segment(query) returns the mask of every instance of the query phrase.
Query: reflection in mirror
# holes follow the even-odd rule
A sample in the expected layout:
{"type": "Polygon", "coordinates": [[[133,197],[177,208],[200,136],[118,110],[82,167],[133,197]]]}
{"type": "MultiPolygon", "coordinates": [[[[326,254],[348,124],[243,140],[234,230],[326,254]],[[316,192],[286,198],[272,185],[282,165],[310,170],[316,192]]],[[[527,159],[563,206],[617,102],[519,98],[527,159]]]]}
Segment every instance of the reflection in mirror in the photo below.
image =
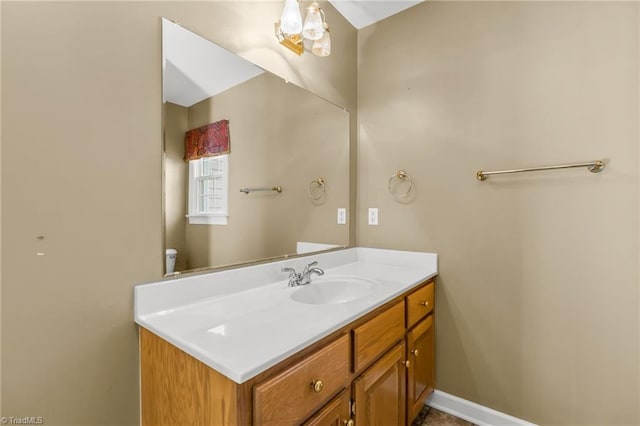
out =
{"type": "MultiPolygon", "coordinates": [[[[338,208],[348,208],[349,198],[349,116],[346,111],[305,90],[295,86],[173,23],[163,19],[164,187],[164,204],[166,263],[169,268],[174,261],[175,272],[205,268],[219,267],[348,245],[349,233],[347,224],[337,224],[338,208]],[[225,154],[224,149],[204,150],[204,157],[185,162],[185,132],[228,119],[229,152],[225,154]],[[319,189],[318,178],[324,184],[319,189]],[[279,186],[281,191],[271,190],[279,186]]],[[[216,127],[216,138],[223,133],[216,127]]]]}

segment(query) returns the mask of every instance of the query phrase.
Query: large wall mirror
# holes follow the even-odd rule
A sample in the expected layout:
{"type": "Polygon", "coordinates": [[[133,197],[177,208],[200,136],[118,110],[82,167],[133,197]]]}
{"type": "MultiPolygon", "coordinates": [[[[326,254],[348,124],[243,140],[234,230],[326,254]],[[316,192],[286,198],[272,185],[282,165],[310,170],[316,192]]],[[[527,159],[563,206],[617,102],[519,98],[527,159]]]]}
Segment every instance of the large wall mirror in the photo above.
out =
{"type": "Polygon", "coordinates": [[[347,209],[349,204],[349,115],[345,110],[268,72],[178,25],[163,18],[164,198],[165,247],[171,255],[176,252],[174,271],[179,272],[228,266],[349,244],[348,224],[338,224],[338,209],[347,209]],[[185,162],[185,135],[188,131],[228,120],[229,153],[216,155],[208,153],[204,157],[185,162]]]}

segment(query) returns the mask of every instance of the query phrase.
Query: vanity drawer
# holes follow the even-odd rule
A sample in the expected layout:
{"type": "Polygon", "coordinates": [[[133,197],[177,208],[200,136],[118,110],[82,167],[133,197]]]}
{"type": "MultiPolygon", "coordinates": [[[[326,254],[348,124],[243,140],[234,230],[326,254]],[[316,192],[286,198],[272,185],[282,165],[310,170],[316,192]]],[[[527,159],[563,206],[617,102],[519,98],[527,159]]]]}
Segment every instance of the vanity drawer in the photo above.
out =
{"type": "Polygon", "coordinates": [[[400,302],[375,317],[352,331],[354,340],[354,371],[357,372],[368,366],[372,362],[385,352],[390,347],[404,336],[405,329],[404,325],[405,305],[404,300],[400,302]]]}
{"type": "Polygon", "coordinates": [[[344,335],[335,341],[272,378],[254,387],[254,425],[268,425],[281,426],[298,424],[319,408],[341,389],[345,387],[349,378],[350,344],[349,335],[344,335]]]}
{"type": "Polygon", "coordinates": [[[434,304],[434,284],[432,280],[430,283],[407,296],[407,328],[410,328],[433,310],[434,304]]]}

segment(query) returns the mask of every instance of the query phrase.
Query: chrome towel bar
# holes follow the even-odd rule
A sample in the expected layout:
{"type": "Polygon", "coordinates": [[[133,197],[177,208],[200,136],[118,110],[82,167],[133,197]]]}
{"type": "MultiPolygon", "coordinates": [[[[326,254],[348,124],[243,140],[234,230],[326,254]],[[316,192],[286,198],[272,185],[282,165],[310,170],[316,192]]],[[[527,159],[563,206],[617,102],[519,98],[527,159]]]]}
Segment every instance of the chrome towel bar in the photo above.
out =
{"type": "Polygon", "coordinates": [[[557,165],[528,168],[506,170],[494,171],[485,171],[481,170],[476,173],[476,178],[481,181],[486,180],[488,176],[493,175],[525,172],[549,170],[572,168],[583,167],[587,167],[590,172],[595,173],[602,171],[605,165],[604,161],[596,160],[596,161],[581,163],[557,165]]]}

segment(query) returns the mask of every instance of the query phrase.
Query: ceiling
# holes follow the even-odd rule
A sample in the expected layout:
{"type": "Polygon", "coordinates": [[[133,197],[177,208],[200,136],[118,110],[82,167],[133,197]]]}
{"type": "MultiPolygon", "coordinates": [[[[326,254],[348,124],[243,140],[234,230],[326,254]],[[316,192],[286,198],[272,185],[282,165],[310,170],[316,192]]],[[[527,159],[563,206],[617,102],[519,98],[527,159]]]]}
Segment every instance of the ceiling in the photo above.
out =
{"type": "Polygon", "coordinates": [[[261,68],[234,54],[168,20],[162,18],[163,78],[163,101],[172,103],[186,107],[223,92],[264,72],[261,68]]]}
{"type": "MultiPolygon", "coordinates": [[[[163,101],[172,103],[186,107],[223,92],[234,86],[263,73],[262,69],[232,53],[168,20],[162,19],[163,66],[163,101]]],[[[425,0],[328,0],[355,28],[359,29],[377,22],[419,3],[425,0]]]]}
{"type": "Polygon", "coordinates": [[[328,0],[355,28],[360,29],[400,12],[408,8],[424,1],[425,0],[328,0]]]}

